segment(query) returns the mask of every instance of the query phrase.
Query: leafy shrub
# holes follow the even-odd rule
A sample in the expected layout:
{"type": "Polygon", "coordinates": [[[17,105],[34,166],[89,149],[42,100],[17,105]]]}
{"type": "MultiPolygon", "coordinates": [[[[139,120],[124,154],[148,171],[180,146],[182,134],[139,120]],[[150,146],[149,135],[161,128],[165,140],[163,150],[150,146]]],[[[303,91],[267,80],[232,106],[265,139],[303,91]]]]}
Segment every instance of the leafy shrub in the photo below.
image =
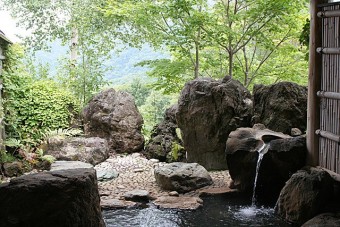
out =
{"type": "Polygon", "coordinates": [[[5,70],[3,74],[4,86],[4,103],[6,128],[6,133],[9,138],[16,138],[27,144],[35,145],[47,130],[52,130],[62,128],[69,128],[70,124],[74,121],[79,111],[79,105],[71,92],[63,88],[56,82],[50,79],[36,79],[35,75],[30,75],[25,71],[26,67],[23,62],[24,50],[19,46],[13,45],[9,50],[7,58],[9,59],[5,66],[5,70]]]}
{"type": "Polygon", "coordinates": [[[71,93],[60,88],[57,83],[51,80],[41,80],[32,83],[26,86],[26,92],[24,93],[22,98],[13,103],[11,107],[14,111],[16,116],[14,125],[21,126],[16,128],[16,131],[22,139],[32,139],[34,141],[40,138],[45,131],[61,128],[68,128],[75,118],[79,110],[79,107],[71,93]]]}

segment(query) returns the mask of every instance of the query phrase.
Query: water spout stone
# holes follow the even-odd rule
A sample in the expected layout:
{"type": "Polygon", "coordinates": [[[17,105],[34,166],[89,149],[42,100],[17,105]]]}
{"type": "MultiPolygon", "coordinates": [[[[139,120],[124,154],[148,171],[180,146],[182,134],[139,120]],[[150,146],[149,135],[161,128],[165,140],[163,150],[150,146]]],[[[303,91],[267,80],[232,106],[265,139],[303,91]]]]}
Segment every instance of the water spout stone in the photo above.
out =
{"type": "Polygon", "coordinates": [[[256,195],[258,202],[267,202],[276,201],[278,195],[285,183],[293,173],[305,165],[306,147],[304,136],[297,137],[293,137],[266,129],[244,128],[240,128],[230,133],[226,146],[226,153],[229,172],[232,179],[231,187],[247,193],[252,194],[254,190],[254,180],[256,176],[256,167],[260,157],[259,151],[266,154],[261,161],[261,167],[258,169],[259,175],[257,176],[256,195]]]}

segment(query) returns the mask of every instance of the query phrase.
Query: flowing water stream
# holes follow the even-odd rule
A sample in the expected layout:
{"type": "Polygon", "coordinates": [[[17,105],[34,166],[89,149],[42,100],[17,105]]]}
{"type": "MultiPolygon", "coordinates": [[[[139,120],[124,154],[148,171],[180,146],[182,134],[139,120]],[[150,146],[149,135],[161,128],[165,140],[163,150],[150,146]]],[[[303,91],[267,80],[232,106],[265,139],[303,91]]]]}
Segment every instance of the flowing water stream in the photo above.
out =
{"type": "Polygon", "coordinates": [[[259,154],[257,162],[255,178],[254,183],[253,189],[252,202],[252,206],[256,207],[256,188],[258,176],[261,163],[262,160],[264,155],[268,152],[270,145],[268,144],[264,144],[259,150],[258,152],[259,154]]]}

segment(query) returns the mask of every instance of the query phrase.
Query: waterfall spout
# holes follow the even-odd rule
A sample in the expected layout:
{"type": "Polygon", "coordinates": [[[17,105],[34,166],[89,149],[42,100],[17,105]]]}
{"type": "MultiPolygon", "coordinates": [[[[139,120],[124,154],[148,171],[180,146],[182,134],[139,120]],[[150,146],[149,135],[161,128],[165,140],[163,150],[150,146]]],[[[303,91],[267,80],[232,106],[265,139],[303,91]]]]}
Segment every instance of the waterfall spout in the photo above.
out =
{"type": "Polygon", "coordinates": [[[264,155],[268,152],[270,145],[268,144],[264,144],[258,151],[259,154],[257,162],[256,171],[255,179],[254,183],[252,199],[252,206],[255,206],[256,204],[256,187],[258,176],[259,170],[261,163],[262,160],[264,155]]]}

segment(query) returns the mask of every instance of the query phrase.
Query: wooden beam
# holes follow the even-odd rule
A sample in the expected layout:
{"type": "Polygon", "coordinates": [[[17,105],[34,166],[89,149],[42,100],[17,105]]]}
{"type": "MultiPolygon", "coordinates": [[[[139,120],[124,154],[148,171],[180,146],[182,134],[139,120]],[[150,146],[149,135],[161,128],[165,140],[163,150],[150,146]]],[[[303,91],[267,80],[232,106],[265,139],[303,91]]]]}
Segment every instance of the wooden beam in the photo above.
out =
{"type": "Polygon", "coordinates": [[[307,165],[317,166],[319,162],[319,137],[314,133],[320,126],[320,121],[319,100],[316,92],[320,90],[321,81],[322,59],[321,54],[317,54],[316,49],[322,46],[322,36],[321,38],[322,30],[322,20],[317,17],[317,13],[321,10],[318,7],[319,4],[327,3],[329,1],[323,0],[310,0],[310,42],[309,51],[310,49],[309,58],[309,68],[308,91],[307,120],[307,148],[308,152],[306,161],[307,165]]]}

